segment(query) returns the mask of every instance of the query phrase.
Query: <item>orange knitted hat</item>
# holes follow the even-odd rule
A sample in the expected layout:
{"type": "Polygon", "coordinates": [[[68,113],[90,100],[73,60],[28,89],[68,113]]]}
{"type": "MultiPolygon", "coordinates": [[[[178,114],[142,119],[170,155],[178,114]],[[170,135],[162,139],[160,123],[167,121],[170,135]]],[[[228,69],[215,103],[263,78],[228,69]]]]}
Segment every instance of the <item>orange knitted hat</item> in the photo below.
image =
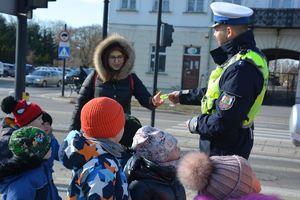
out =
{"type": "Polygon", "coordinates": [[[85,136],[95,138],[109,138],[117,136],[121,129],[124,128],[125,122],[124,112],[122,107],[119,103],[112,99],[105,97],[99,97],[91,100],[85,104],[81,111],[81,126],[85,136]]]}

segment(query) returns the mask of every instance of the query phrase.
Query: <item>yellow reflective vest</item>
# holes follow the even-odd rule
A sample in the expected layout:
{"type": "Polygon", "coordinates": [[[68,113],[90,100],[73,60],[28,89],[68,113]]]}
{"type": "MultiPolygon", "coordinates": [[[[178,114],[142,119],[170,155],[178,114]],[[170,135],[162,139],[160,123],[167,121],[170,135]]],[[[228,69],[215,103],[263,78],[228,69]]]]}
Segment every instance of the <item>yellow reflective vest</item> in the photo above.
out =
{"type": "Polygon", "coordinates": [[[212,114],[215,110],[215,101],[219,98],[220,94],[219,81],[222,75],[227,68],[231,65],[241,60],[245,60],[251,63],[257,67],[261,72],[263,76],[264,80],[264,85],[260,93],[257,97],[248,114],[247,113],[247,118],[243,122],[243,127],[247,127],[251,125],[255,116],[259,111],[262,104],[265,93],[267,88],[269,75],[269,71],[266,59],[261,55],[251,50],[246,50],[248,51],[245,53],[240,52],[235,55],[225,63],[217,68],[211,72],[208,83],[208,87],[205,95],[201,101],[201,110],[203,114],[212,114]]]}

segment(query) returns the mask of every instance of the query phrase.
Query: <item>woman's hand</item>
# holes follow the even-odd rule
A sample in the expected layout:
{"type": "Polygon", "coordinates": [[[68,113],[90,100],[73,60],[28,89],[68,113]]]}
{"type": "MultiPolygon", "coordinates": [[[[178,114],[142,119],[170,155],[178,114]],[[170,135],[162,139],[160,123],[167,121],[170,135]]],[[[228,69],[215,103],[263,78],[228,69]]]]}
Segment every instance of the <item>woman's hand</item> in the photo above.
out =
{"type": "Polygon", "coordinates": [[[155,107],[157,107],[163,104],[164,102],[164,100],[160,98],[161,92],[160,90],[152,99],[152,102],[155,107]]]}

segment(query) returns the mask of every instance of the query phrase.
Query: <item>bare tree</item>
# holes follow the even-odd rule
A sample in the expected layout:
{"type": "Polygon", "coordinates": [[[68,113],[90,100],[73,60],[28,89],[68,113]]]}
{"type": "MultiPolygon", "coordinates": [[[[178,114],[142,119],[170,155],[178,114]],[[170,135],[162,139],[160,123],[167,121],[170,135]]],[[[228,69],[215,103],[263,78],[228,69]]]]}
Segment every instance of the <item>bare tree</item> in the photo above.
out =
{"type": "Polygon", "coordinates": [[[95,25],[90,25],[92,26],[87,26],[81,27],[74,29],[72,29],[71,40],[71,54],[73,58],[78,58],[79,62],[78,65],[88,66],[92,66],[93,64],[93,54],[95,47],[100,40],[101,42],[102,36],[101,29],[100,27],[95,25]]]}

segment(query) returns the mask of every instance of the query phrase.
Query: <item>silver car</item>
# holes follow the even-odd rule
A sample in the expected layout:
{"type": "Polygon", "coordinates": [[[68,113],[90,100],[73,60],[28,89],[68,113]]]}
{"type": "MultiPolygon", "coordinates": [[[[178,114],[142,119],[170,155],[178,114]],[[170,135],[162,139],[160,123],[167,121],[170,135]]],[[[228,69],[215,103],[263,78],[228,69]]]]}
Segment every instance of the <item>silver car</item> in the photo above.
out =
{"type": "Polygon", "coordinates": [[[55,85],[59,88],[62,84],[62,77],[59,72],[50,70],[36,70],[38,71],[34,71],[32,74],[26,75],[26,86],[33,85],[41,86],[42,87],[46,87],[50,85],[55,85]]]}

